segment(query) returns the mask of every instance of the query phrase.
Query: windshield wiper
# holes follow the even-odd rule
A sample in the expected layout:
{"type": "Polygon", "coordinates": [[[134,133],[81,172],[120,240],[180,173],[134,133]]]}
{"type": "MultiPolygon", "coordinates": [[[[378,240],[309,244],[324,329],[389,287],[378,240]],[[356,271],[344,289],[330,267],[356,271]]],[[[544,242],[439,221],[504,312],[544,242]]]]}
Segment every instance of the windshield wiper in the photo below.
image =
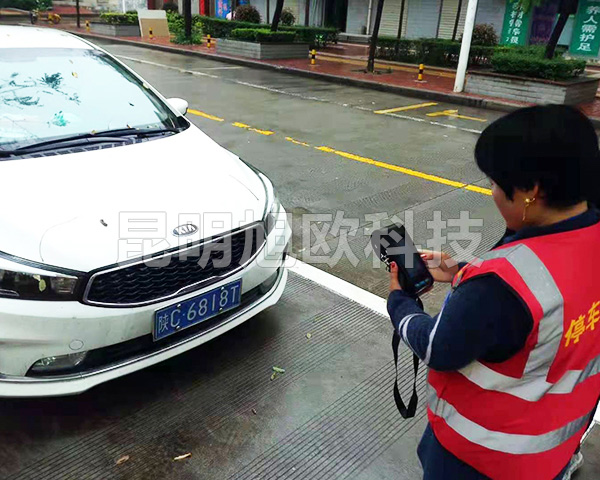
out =
{"type": "Polygon", "coordinates": [[[61,137],[31,144],[11,150],[0,150],[0,157],[7,157],[32,153],[50,150],[58,148],[66,148],[97,143],[126,142],[132,137],[143,138],[152,136],[178,133],[180,130],[176,128],[149,128],[145,129],[129,128],[118,129],[99,131],[61,137]]]}

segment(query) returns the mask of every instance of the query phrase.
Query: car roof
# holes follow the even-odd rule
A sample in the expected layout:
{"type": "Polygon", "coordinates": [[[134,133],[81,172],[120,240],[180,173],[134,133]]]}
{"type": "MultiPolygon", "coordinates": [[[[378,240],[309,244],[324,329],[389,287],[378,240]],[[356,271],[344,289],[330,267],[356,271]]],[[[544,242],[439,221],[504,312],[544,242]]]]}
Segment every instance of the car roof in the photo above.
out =
{"type": "Polygon", "coordinates": [[[93,46],[76,36],[66,32],[53,28],[44,28],[24,26],[0,25],[0,49],[29,48],[35,49],[48,48],[89,49],[93,49],[93,46]]]}

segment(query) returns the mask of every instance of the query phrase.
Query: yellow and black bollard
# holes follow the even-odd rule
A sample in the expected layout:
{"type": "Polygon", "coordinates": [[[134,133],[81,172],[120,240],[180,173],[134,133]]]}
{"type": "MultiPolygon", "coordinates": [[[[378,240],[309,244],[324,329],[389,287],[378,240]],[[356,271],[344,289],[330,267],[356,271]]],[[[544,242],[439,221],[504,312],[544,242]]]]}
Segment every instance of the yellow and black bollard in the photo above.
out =
{"type": "Polygon", "coordinates": [[[207,36],[207,48],[210,49],[211,47],[211,36],[209,33],[207,36]]]}
{"type": "Polygon", "coordinates": [[[420,64],[419,66],[418,79],[419,82],[423,82],[424,80],[424,64],[420,64]]]}
{"type": "Polygon", "coordinates": [[[316,51],[317,50],[313,49],[311,51],[311,58],[310,63],[311,65],[315,65],[316,59],[316,51]]]}
{"type": "Polygon", "coordinates": [[[85,27],[87,32],[90,32],[90,24],[89,20],[86,20],[85,23],[85,27]]]}
{"type": "Polygon", "coordinates": [[[153,29],[151,28],[149,28],[149,38],[152,39],[153,39],[153,29]]]}

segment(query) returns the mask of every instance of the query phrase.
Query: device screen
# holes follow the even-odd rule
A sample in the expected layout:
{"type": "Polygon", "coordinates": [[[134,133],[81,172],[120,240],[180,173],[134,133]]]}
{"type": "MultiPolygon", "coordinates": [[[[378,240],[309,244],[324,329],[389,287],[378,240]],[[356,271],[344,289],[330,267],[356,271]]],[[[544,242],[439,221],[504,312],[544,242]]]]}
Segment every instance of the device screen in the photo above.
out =
{"type": "Polygon", "coordinates": [[[399,280],[403,288],[412,294],[420,294],[431,288],[434,282],[425,263],[416,249],[412,241],[405,231],[404,226],[400,225],[395,225],[377,232],[372,238],[373,245],[382,260],[388,264],[395,261],[401,271],[399,280]]]}

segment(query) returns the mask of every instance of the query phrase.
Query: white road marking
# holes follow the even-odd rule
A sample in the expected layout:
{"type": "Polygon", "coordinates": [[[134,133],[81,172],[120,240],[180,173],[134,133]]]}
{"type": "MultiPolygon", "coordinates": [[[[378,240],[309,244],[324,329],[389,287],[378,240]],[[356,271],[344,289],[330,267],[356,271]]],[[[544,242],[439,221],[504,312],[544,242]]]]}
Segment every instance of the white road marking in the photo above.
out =
{"type": "MultiPolygon", "coordinates": [[[[173,70],[183,73],[207,77],[241,85],[270,92],[289,96],[306,100],[317,101],[323,103],[327,103],[348,108],[352,108],[372,113],[371,109],[359,106],[353,106],[348,104],[287,91],[275,88],[234,79],[221,77],[220,76],[194,70],[190,70],[150,61],[122,55],[114,55],[121,59],[173,70]]],[[[382,115],[395,117],[406,120],[438,126],[471,133],[480,134],[480,130],[469,129],[427,120],[421,118],[391,113],[382,115]]],[[[234,68],[245,68],[243,67],[208,67],[204,70],[212,70],[234,68]]]]}
{"type": "Polygon", "coordinates": [[[286,262],[286,267],[293,272],[314,282],[321,286],[353,301],[377,313],[387,317],[388,316],[386,299],[380,297],[342,279],[292,257],[288,256],[286,262]]]}

